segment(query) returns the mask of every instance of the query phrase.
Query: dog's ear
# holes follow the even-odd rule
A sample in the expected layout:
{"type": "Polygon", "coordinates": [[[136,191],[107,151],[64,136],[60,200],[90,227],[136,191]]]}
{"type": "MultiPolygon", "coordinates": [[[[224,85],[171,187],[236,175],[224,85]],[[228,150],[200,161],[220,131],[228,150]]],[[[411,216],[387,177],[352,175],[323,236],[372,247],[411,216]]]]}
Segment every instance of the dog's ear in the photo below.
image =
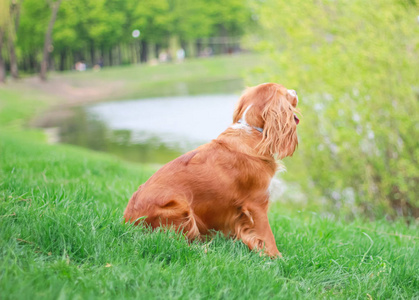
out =
{"type": "Polygon", "coordinates": [[[298,144],[298,140],[296,132],[296,124],[294,118],[294,113],[297,111],[279,90],[271,86],[269,89],[269,93],[262,93],[263,96],[268,98],[265,106],[262,111],[262,118],[264,122],[263,131],[263,138],[259,145],[259,153],[263,155],[264,154],[277,155],[281,159],[287,156],[292,156],[298,144]]]}
{"type": "Polygon", "coordinates": [[[233,116],[233,123],[237,123],[244,112],[244,104],[245,100],[243,95],[238,102],[234,111],[233,116]]]}
{"type": "Polygon", "coordinates": [[[255,89],[251,87],[247,87],[243,92],[241,97],[236,105],[233,115],[233,123],[237,123],[243,116],[244,113],[246,109],[249,105],[253,104],[251,100],[253,91],[255,89]]]}

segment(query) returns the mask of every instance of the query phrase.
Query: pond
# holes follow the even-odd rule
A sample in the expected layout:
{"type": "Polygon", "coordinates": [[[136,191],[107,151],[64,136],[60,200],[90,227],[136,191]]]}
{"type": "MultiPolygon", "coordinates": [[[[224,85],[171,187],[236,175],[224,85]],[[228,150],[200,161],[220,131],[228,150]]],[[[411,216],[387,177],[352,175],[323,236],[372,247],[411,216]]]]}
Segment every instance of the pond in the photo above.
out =
{"type": "Polygon", "coordinates": [[[155,163],[160,164],[168,162],[181,154],[215,138],[231,124],[234,107],[240,95],[228,94],[220,94],[216,95],[202,95],[153,98],[136,100],[108,102],[75,108],[73,116],[60,122],[59,127],[60,142],[78,145],[99,151],[109,152],[127,160],[145,163],[155,163]]]}

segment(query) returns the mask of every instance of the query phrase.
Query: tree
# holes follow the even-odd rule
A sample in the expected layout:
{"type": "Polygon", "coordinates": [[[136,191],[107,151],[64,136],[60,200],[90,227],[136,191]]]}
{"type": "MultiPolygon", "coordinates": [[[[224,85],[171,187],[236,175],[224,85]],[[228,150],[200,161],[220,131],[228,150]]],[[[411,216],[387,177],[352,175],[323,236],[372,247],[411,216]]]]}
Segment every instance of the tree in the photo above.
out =
{"type": "Polygon", "coordinates": [[[10,4],[10,12],[8,20],[8,24],[6,25],[7,31],[7,43],[9,51],[10,67],[10,72],[13,79],[18,79],[19,77],[17,58],[15,46],[16,37],[16,33],[19,26],[20,10],[20,4],[18,0],[13,0],[10,4]]]}
{"type": "Polygon", "coordinates": [[[9,8],[6,2],[1,0],[0,5],[0,83],[3,82],[3,84],[6,80],[6,71],[5,64],[3,56],[3,45],[5,34],[5,29],[6,25],[9,21],[9,8]]]}
{"type": "Polygon", "coordinates": [[[5,64],[2,53],[3,44],[3,40],[4,34],[3,28],[0,27],[0,83],[3,82],[3,83],[6,82],[6,73],[5,64]]]}
{"type": "Polygon", "coordinates": [[[19,57],[20,68],[28,72],[39,72],[39,58],[42,57],[42,53],[46,29],[48,26],[50,15],[50,10],[47,1],[31,0],[26,0],[21,3],[21,15],[16,37],[16,46],[19,54],[18,59],[19,57]]]}
{"type": "Polygon", "coordinates": [[[72,67],[74,62],[69,63],[69,59],[71,59],[74,52],[79,51],[85,47],[85,43],[81,42],[79,30],[81,19],[75,8],[76,5],[78,5],[77,1],[73,0],[74,1],[65,1],[61,3],[60,8],[57,15],[57,19],[54,25],[53,33],[54,47],[54,52],[52,53],[59,55],[59,70],[62,71],[72,67]]]}
{"type": "Polygon", "coordinates": [[[144,1],[132,1],[131,6],[133,9],[132,23],[130,25],[130,30],[139,29],[141,33],[140,39],[141,43],[141,62],[146,62],[148,59],[148,47],[149,43],[158,44],[166,42],[169,37],[171,31],[171,27],[172,13],[171,15],[169,4],[167,0],[146,0],[144,1]]]}
{"type": "Polygon", "coordinates": [[[43,55],[43,59],[41,65],[40,76],[41,80],[46,81],[46,75],[48,67],[48,64],[49,54],[52,50],[52,32],[54,24],[56,20],[57,14],[62,0],[57,0],[55,1],[49,0],[49,5],[51,8],[51,16],[47,30],[45,36],[43,55]]]}

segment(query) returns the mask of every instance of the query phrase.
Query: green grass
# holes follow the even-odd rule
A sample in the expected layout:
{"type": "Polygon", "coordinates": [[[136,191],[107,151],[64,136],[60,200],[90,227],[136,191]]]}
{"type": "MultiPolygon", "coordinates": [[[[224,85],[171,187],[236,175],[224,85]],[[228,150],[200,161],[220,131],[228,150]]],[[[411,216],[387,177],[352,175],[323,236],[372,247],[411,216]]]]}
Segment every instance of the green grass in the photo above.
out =
{"type": "Polygon", "coordinates": [[[409,226],[404,220],[393,222],[383,220],[369,221],[358,219],[346,221],[324,213],[297,209],[274,202],[271,207],[270,220],[279,250],[283,253],[284,259],[272,260],[250,251],[241,242],[229,240],[219,236],[205,243],[189,243],[179,234],[158,231],[150,232],[143,228],[133,227],[122,222],[122,214],[130,196],[155,170],[142,165],[125,162],[114,157],[70,146],[45,144],[42,132],[21,128],[31,116],[48,106],[41,94],[3,89],[0,93],[0,116],[9,118],[1,120],[0,139],[0,299],[130,299],[313,299],[318,298],[357,299],[419,299],[419,272],[418,227],[414,220],[409,226]]]}
{"type": "Polygon", "coordinates": [[[418,268],[417,227],[383,221],[368,223],[357,221],[348,223],[311,212],[293,212],[281,211],[281,206],[274,203],[270,216],[274,234],[285,259],[271,260],[251,252],[241,243],[217,237],[210,242],[189,244],[180,236],[172,233],[152,232],[122,224],[121,216],[128,199],[139,183],[145,181],[152,172],[138,165],[132,165],[106,156],[67,146],[50,146],[24,136],[16,137],[1,132],[0,241],[0,287],[2,298],[29,298],[34,299],[57,298],[161,298],[185,299],[214,298],[248,299],[277,297],[286,299],[323,297],[352,298],[367,298],[367,294],[380,299],[398,298],[411,299],[418,296],[418,268]]]}
{"type": "Polygon", "coordinates": [[[46,107],[47,100],[44,99],[49,97],[38,92],[30,91],[25,89],[21,90],[15,90],[8,88],[2,88],[0,85],[0,126],[4,128],[13,129],[20,129],[26,124],[29,119],[46,107]]]}

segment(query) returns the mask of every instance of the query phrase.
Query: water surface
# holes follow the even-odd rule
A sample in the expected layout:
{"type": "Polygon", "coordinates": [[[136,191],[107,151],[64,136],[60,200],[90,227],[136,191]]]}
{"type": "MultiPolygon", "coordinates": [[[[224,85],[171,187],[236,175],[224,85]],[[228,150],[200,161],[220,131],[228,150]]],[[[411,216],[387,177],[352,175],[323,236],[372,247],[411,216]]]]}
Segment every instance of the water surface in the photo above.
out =
{"type": "Polygon", "coordinates": [[[135,100],[108,102],[76,108],[74,117],[63,121],[60,125],[60,133],[62,142],[74,144],[96,150],[110,152],[128,160],[152,163],[164,163],[173,159],[182,153],[195,148],[200,145],[208,142],[215,138],[231,124],[233,111],[239,96],[228,94],[214,95],[165,97],[135,100]]]}

